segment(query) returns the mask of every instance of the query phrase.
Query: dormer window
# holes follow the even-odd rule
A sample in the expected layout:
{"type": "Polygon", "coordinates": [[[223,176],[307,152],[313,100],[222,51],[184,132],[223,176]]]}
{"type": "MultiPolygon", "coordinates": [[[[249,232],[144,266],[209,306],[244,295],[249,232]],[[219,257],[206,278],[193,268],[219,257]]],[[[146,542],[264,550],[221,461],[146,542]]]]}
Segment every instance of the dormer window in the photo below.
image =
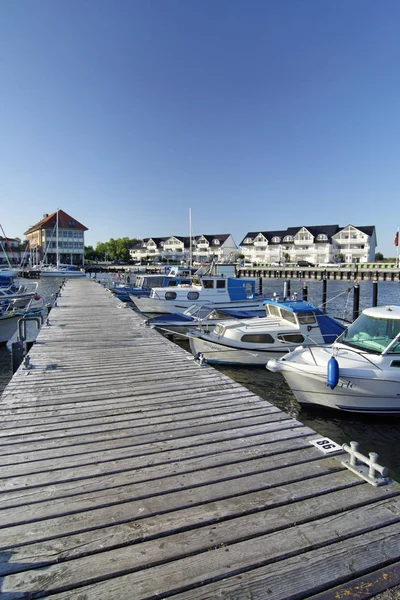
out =
{"type": "Polygon", "coordinates": [[[328,239],[327,235],[322,233],[320,234],[318,234],[316,239],[318,240],[316,241],[327,241],[328,239]]]}
{"type": "Polygon", "coordinates": [[[213,245],[220,245],[220,241],[217,239],[213,239],[213,242],[212,240],[213,245]]]}
{"type": "Polygon", "coordinates": [[[248,244],[252,244],[253,243],[253,239],[249,237],[247,237],[246,239],[245,237],[244,243],[248,244]]]}
{"type": "Polygon", "coordinates": [[[293,237],[292,235],[288,235],[286,236],[285,236],[283,241],[286,243],[293,242],[293,237]]]}
{"type": "Polygon", "coordinates": [[[279,243],[281,242],[281,238],[279,236],[275,236],[272,238],[272,242],[275,243],[279,243]]]}

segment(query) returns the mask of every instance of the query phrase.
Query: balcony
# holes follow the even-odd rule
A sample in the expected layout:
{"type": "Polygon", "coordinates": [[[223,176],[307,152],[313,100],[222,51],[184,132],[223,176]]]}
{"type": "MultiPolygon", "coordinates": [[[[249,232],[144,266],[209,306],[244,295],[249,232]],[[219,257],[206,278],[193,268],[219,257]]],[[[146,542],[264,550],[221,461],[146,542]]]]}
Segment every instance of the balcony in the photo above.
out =
{"type": "Polygon", "coordinates": [[[294,242],[295,246],[305,246],[303,245],[309,246],[313,244],[313,239],[295,239],[294,242]]]}
{"type": "Polygon", "coordinates": [[[366,245],[367,241],[365,237],[361,237],[357,236],[359,237],[341,238],[335,238],[335,242],[338,246],[346,248],[347,247],[355,245],[363,246],[366,245]]]}

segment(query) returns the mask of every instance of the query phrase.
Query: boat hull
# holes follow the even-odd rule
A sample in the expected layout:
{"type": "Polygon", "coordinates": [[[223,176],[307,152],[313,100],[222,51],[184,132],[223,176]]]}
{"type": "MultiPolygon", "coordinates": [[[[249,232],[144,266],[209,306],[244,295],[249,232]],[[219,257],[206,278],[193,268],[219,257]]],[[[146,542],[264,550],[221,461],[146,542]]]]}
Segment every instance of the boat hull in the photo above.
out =
{"type": "Polygon", "coordinates": [[[147,315],[171,313],[177,313],[181,314],[188,308],[194,304],[202,305],[207,303],[219,309],[232,309],[234,308],[250,310],[258,310],[262,309],[265,298],[261,300],[249,300],[231,301],[227,300],[219,302],[207,302],[203,299],[195,300],[182,300],[172,301],[159,300],[158,298],[144,297],[136,297],[132,295],[131,299],[139,311],[147,315]]]}
{"type": "Polygon", "coordinates": [[[222,344],[218,344],[208,340],[203,339],[194,335],[189,335],[189,342],[191,351],[194,355],[201,354],[208,364],[229,364],[236,365],[265,366],[268,360],[274,358],[279,359],[289,350],[287,349],[279,352],[273,349],[267,350],[236,348],[230,347],[222,344]]]}
{"type": "Polygon", "coordinates": [[[45,271],[44,270],[40,272],[40,277],[44,277],[63,278],[61,279],[68,278],[73,278],[82,277],[80,278],[86,277],[86,273],[79,271],[61,271],[63,270],[45,271]]]}
{"type": "Polygon", "coordinates": [[[339,369],[339,379],[337,384],[332,390],[327,384],[327,372],[325,368],[313,368],[309,366],[285,365],[285,361],[278,361],[273,359],[268,362],[267,368],[272,371],[281,373],[291,389],[298,402],[303,405],[316,405],[348,412],[354,412],[376,414],[400,414],[400,381],[396,379],[391,380],[382,376],[380,372],[370,373],[369,377],[351,374],[348,369],[339,369]]]}

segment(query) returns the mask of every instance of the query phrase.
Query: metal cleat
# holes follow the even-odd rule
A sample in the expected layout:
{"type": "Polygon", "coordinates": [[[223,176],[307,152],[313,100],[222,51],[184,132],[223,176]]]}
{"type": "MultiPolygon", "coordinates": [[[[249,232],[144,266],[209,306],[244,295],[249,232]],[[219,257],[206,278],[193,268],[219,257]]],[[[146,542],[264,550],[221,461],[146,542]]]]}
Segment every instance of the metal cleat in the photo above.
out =
{"type": "Polygon", "coordinates": [[[369,483],[375,486],[385,485],[391,482],[391,479],[387,477],[388,473],[388,469],[382,466],[377,463],[378,458],[378,454],[373,452],[369,453],[369,458],[361,454],[358,450],[359,444],[353,441],[349,445],[345,444],[342,445],[342,449],[350,455],[348,459],[342,460],[341,463],[347,468],[369,483]]]}

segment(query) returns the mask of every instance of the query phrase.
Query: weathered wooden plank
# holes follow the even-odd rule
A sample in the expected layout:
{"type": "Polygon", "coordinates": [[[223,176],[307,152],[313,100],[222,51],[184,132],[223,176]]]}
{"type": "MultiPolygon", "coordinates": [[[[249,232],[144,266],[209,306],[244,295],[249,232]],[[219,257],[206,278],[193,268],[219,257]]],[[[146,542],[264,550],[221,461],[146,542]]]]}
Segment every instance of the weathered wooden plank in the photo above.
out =
{"type": "MultiPolygon", "coordinates": [[[[172,504],[167,513],[164,497],[154,498],[151,513],[147,504],[144,505],[145,511],[138,512],[134,520],[122,524],[114,523],[102,529],[96,529],[44,541],[31,541],[26,545],[24,539],[20,539],[18,545],[12,547],[12,563],[6,553],[0,553],[0,575],[21,570],[20,564],[38,565],[49,564],[151,540],[179,534],[183,531],[202,531],[199,527],[208,527],[207,531],[215,525],[242,516],[281,507],[279,521],[272,520],[272,527],[277,528],[287,525],[294,519],[298,519],[301,511],[310,517],[315,513],[310,510],[311,503],[301,505],[302,502],[309,500],[322,508],[325,501],[329,502],[328,492],[335,492],[335,502],[329,507],[339,511],[338,499],[349,496],[350,506],[361,505],[371,500],[378,501],[383,497],[376,494],[372,488],[360,482],[356,482],[345,472],[341,471],[323,475],[311,481],[309,479],[292,482],[282,488],[276,487],[247,492],[234,496],[215,500],[203,501],[204,497],[198,498],[190,490],[182,492],[184,508],[174,511],[174,498],[179,492],[171,496],[172,504]],[[357,495],[351,492],[354,485],[363,487],[357,490],[357,495]],[[299,503],[299,508],[292,510],[292,503],[299,503]],[[320,502],[322,495],[327,499],[320,502]],[[344,493],[336,496],[339,491],[344,493]]],[[[276,511],[272,518],[279,518],[276,511]]]]}
{"type": "Polygon", "coordinates": [[[88,436],[93,428],[98,431],[101,426],[117,425],[127,423],[138,433],[147,428],[153,427],[163,429],[164,424],[169,430],[175,427],[179,429],[183,425],[190,427],[195,427],[211,420],[215,423],[222,421],[230,421],[246,419],[248,417],[262,418],[271,416],[278,412],[274,407],[253,404],[241,407],[237,406],[227,412],[226,407],[222,410],[211,409],[205,415],[203,411],[198,411],[194,414],[171,413],[164,416],[142,416],[137,413],[122,413],[118,415],[113,414],[105,416],[96,415],[75,420],[67,419],[55,420],[51,419],[41,420],[41,422],[21,421],[4,424],[0,430],[0,441],[16,436],[48,432],[52,434],[62,429],[64,433],[71,429],[74,434],[78,434],[88,431],[88,436]]]}
{"type": "MultiPolygon", "coordinates": [[[[246,473],[239,465],[212,468],[201,471],[168,476],[162,479],[154,479],[150,481],[139,481],[132,490],[132,497],[136,500],[119,502],[115,494],[111,496],[109,490],[103,490],[103,506],[89,510],[82,510],[83,502],[81,498],[78,499],[78,510],[74,513],[73,508],[74,497],[70,499],[67,513],[61,517],[48,518],[45,522],[45,530],[40,515],[41,506],[32,507],[28,515],[23,508],[24,522],[29,521],[29,525],[17,524],[0,529],[0,548],[4,549],[21,544],[22,539],[26,542],[66,535],[70,533],[105,527],[116,523],[129,522],[143,514],[146,506],[150,507],[157,496],[164,498],[164,509],[171,510],[171,498],[168,494],[175,493],[176,509],[182,509],[182,491],[190,488],[195,491],[191,502],[201,497],[203,493],[216,499],[232,496],[256,489],[263,489],[306,479],[311,479],[331,472],[336,469],[326,461],[314,461],[261,471],[251,471],[249,466],[246,473]]],[[[65,512],[65,500],[58,501],[59,511],[65,512]]],[[[121,486],[123,480],[113,482],[121,486]]],[[[278,464],[279,455],[274,462],[278,464]]],[[[90,501],[90,496],[86,501],[90,501]]]]}
{"type": "MultiPolygon", "coordinates": [[[[68,447],[66,451],[61,447],[39,453],[33,450],[18,454],[18,464],[15,460],[15,454],[3,455],[1,459],[0,479],[25,473],[49,470],[53,468],[59,468],[61,457],[64,468],[73,463],[79,464],[109,460],[130,456],[138,456],[135,436],[130,436],[119,444],[113,437],[104,443],[91,444],[90,439],[86,439],[84,443],[78,446],[68,447]],[[106,449],[108,456],[103,456],[106,449]]],[[[296,427],[283,429],[275,428],[274,434],[278,429],[282,442],[282,448],[286,447],[284,443],[289,437],[302,435],[296,427]]],[[[158,447],[155,448],[153,442],[157,441],[155,437],[150,444],[142,445],[142,456],[148,453],[154,454],[158,447]]],[[[265,453],[268,453],[268,444],[271,438],[264,435],[262,443],[265,453]]],[[[190,448],[190,431],[184,433],[189,434],[189,440],[185,447],[190,448]]],[[[180,450],[180,459],[183,460],[184,450],[180,450]]],[[[252,441],[246,443],[252,446],[252,441]]],[[[161,453],[165,452],[162,448],[161,453]]],[[[311,433],[312,429],[307,431],[311,433]]]]}
{"type": "MultiPolygon", "coordinates": [[[[124,459],[120,458],[116,461],[107,459],[103,462],[93,462],[87,465],[60,468],[49,471],[30,473],[25,473],[0,480],[1,490],[20,489],[26,489],[39,486],[52,485],[58,483],[74,481],[106,475],[119,476],[120,484],[125,482],[125,471],[132,471],[132,462],[131,458],[124,459]]],[[[192,480],[194,485],[199,485],[211,476],[216,481],[222,479],[241,476],[247,473],[262,472],[270,469],[271,461],[267,462],[264,458],[246,461],[216,468],[185,474],[184,479],[179,485],[189,484],[192,480]]],[[[306,451],[307,458],[301,460],[316,460],[320,457],[313,454],[308,447],[306,451]]],[[[286,455],[282,457],[278,454],[273,460],[279,460],[285,463],[288,459],[286,455]]],[[[146,479],[145,473],[142,468],[136,475],[140,479],[146,479]]],[[[161,485],[167,485],[164,481],[152,483],[152,490],[161,485]]],[[[171,476],[168,485],[174,485],[174,476],[171,476]]],[[[291,456],[291,460],[296,464],[295,458],[291,456]]],[[[336,462],[337,468],[340,468],[340,463],[336,462]]],[[[166,470],[169,474],[169,466],[166,470]]]]}
{"type": "Polygon", "coordinates": [[[249,403],[245,404],[237,393],[225,393],[222,389],[216,399],[214,392],[206,391],[197,395],[197,402],[188,402],[185,395],[180,399],[173,395],[168,398],[161,396],[140,395],[137,401],[123,399],[119,402],[107,401],[96,401],[82,405],[78,403],[60,406],[48,406],[40,407],[36,410],[32,407],[10,409],[0,412],[0,416],[3,420],[5,428],[14,422],[19,423],[25,421],[32,423],[42,420],[47,422],[67,420],[83,419],[85,414],[90,419],[96,415],[103,416],[124,414],[128,413],[146,415],[159,414],[164,415],[169,414],[188,413],[188,415],[198,410],[207,411],[212,408],[217,409],[236,410],[245,406],[248,408],[261,406],[251,398],[249,403]]]}
{"type": "MultiPolygon", "coordinates": [[[[183,462],[190,458],[202,458],[237,450],[242,451],[245,457],[248,451],[253,457],[258,455],[258,446],[263,446],[263,456],[289,452],[294,449],[309,447],[309,438],[313,432],[307,428],[297,427],[282,431],[278,430],[249,438],[242,438],[226,439],[195,445],[190,438],[185,438],[178,444],[175,440],[160,444],[149,444],[131,449],[130,452],[133,468],[123,471],[123,485],[126,486],[132,482],[132,475],[135,476],[135,457],[142,457],[143,464],[161,464],[176,461],[183,462]]],[[[0,498],[0,507],[8,506],[13,504],[18,505],[27,502],[38,502],[52,498],[76,495],[82,488],[82,493],[90,494],[93,499],[93,492],[99,490],[110,489],[116,485],[116,479],[115,474],[101,475],[81,481],[64,482],[60,485],[54,484],[47,486],[38,486],[22,491],[19,487],[1,491],[0,498]],[[26,498],[25,502],[20,498],[26,498]]],[[[218,457],[213,460],[217,461],[218,457]]]]}
{"type": "MultiPolygon", "coordinates": [[[[386,557],[396,560],[400,557],[400,548],[394,537],[400,534],[400,516],[393,514],[393,506],[397,503],[394,498],[374,504],[374,511],[362,507],[306,522],[286,530],[284,537],[279,529],[267,534],[263,533],[262,514],[257,513],[240,525],[237,521],[219,527],[232,540],[232,525],[239,527],[239,537],[227,545],[220,541],[217,525],[206,533],[201,552],[193,555],[191,541],[197,537],[193,531],[172,541],[173,548],[168,549],[168,538],[164,538],[161,552],[158,544],[150,543],[155,549],[155,565],[136,571],[129,560],[119,562],[119,556],[125,556],[122,550],[115,556],[113,568],[120,576],[110,579],[110,574],[97,570],[93,573],[101,560],[103,567],[107,568],[112,560],[110,556],[87,557],[74,564],[57,565],[32,572],[26,571],[22,573],[5,576],[3,587],[5,592],[31,592],[40,591],[53,592],[69,586],[79,587],[80,598],[122,598],[127,596],[129,590],[135,589],[135,599],[148,598],[150,593],[154,597],[154,581],[160,593],[170,593],[242,572],[252,567],[273,562],[272,571],[284,569],[286,559],[300,555],[301,562],[310,561],[307,551],[315,551],[316,547],[322,548],[322,553],[327,554],[327,548],[334,552],[338,550],[332,540],[347,539],[353,548],[352,567],[354,576],[354,564],[365,561],[367,545],[373,548],[377,542],[385,546],[386,557]],[[255,529],[262,533],[247,539],[246,526],[250,528],[251,518],[255,529]],[[386,525],[392,524],[391,533],[386,537],[387,527],[375,528],[377,518],[386,525]],[[180,560],[164,561],[176,551],[180,552],[180,560]],[[354,548],[354,536],[357,536],[358,545],[354,548]],[[97,583],[81,586],[91,580],[97,583]],[[67,569],[70,580],[65,573],[67,569]]],[[[299,592],[300,578],[290,575],[284,585],[286,595],[279,598],[288,598],[299,592]]],[[[144,563],[140,545],[129,549],[137,561],[144,563]]],[[[338,573],[348,570],[347,566],[337,565],[338,573]]],[[[147,556],[147,565],[153,565],[152,556],[147,556]]]]}
{"type": "MultiPolygon", "coordinates": [[[[189,432],[188,428],[180,424],[168,426],[163,425],[157,426],[147,426],[138,431],[132,433],[137,439],[137,443],[142,443],[146,436],[152,435],[153,439],[157,435],[159,440],[174,437],[205,434],[213,431],[234,428],[245,428],[252,425],[256,425],[260,423],[260,417],[255,417],[250,415],[239,419],[231,418],[212,421],[208,420],[196,425],[192,425],[189,432]]],[[[125,423],[117,426],[116,423],[111,431],[109,424],[103,425],[96,425],[89,432],[83,428],[79,431],[72,432],[67,429],[59,429],[55,432],[38,431],[26,434],[17,434],[1,438],[4,446],[14,444],[28,442],[37,442],[41,440],[57,439],[60,443],[75,443],[81,441],[90,434],[90,439],[106,439],[112,437],[117,436],[117,432],[126,432],[132,429],[129,425],[125,423]]],[[[289,417],[281,413],[273,413],[270,420],[267,413],[264,421],[290,421],[289,417]]]]}
{"type": "MultiPolygon", "coordinates": [[[[93,465],[97,468],[100,464],[113,463],[117,460],[121,461],[120,465],[125,471],[124,467],[129,460],[129,465],[137,464],[135,468],[139,468],[140,461],[134,458],[138,456],[138,453],[124,445],[123,447],[109,447],[106,456],[103,448],[93,452],[88,451],[72,455],[68,458],[62,455],[50,457],[46,459],[38,460],[36,456],[32,455],[29,460],[22,461],[18,464],[12,463],[3,466],[0,472],[0,479],[24,476],[26,479],[26,485],[29,484],[28,475],[46,473],[51,477],[50,471],[60,471],[60,459],[62,456],[62,470],[65,474],[67,469],[73,469],[76,476],[84,466],[86,471],[88,466],[93,465]]],[[[155,455],[153,450],[153,454],[146,459],[153,464],[158,460],[165,461],[165,453],[155,455]]],[[[287,451],[288,445],[288,436],[285,436],[283,440],[280,444],[281,451],[287,451]]],[[[268,455],[271,449],[265,445],[259,451],[261,455],[268,455]]],[[[180,450],[179,461],[185,460],[185,450],[180,450]]],[[[248,451],[253,455],[258,451],[253,449],[248,451]]],[[[143,454],[139,457],[143,462],[143,454]]],[[[307,447],[306,441],[302,443],[307,447]]],[[[307,448],[311,449],[309,443],[307,448]]],[[[38,483],[41,477],[39,474],[38,483]]],[[[191,450],[190,446],[186,449],[191,450]]],[[[240,461],[240,454],[238,458],[240,461]]]]}
{"type": "MultiPolygon", "coordinates": [[[[31,405],[37,402],[41,406],[54,406],[81,402],[90,402],[102,400],[112,400],[116,401],[129,398],[134,400],[136,395],[151,397],[165,391],[166,396],[176,393],[182,392],[182,384],[178,378],[175,382],[168,385],[168,389],[163,388],[162,382],[152,384],[152,390],[149,390],[149,386],[148,382],[138,383],[133,387],[115,389],[104,391],[101,387],[92,391],[81,389],[72,396],[67,392],[60,390],[56,397],[54,391],[46,395],[46,394],[35,389],[34,393],[30,393],[28,389],[26,394],[7,393],[4,399],[6,407],[20,406],[27,402],[31,405]]],[[[215,380],[206,376],[196,390],[199,393],[211,391],[217,396],[215,388],[234,391],[239,391],[227,381],[216,384],[215,380]]],[[[192,399],[186,390],[186,396],[189,402],[195,402],[192,399]]]]}
{"type": "Polygon", "coordinates": [[[164,461],[138,459],[130,461],[129,468],[124,471],[123,477],[117,478],[118,472],[112,471],[101,476],[104,485],[100,487],[98,479],[91,487],[90,477],[82,482],[82,494],[77,493],[77,486],[72,483],[69,487],[52,482],[50,490],[45,490],[45,484],[36,486],[21,504],[21,494],[14,497],[14,502],[7,505],[3,498],[0,525],[10,525],[13,521],[20,522],[37,518],[37,511],[42,511],[40,518],[65,511],[70,512],[68,505],[63,502],[68,495],[74,495],[74,506],[78,505],[82,510],[100,505],[124,502],[143,494],[148,495],[148,488],[137,485],[149,481],[154,495],[167,493],[171,489],[207,485],[211,482],[228,481],[234,477],[247,477],[260,473],[265,473],[272,484],[277,474],[270,472],[286,466],[289,459],[292,467],[298,465],[299,470],[313,477],[320,474],[321,465],[311,465],[303,468],[299,465],[315,460],[315,455],[305,440],[295,438],[287,443],[288,448],[286,452],[279,451],[281,447],[280,441],[273,445],[270,453],[260,452],[258,448],[221,453],[217,455],[195,456],[189,454],[177,463],[169,454],[164,461]],[[85,504],[85,496],[90,493],[89,504],[85,504]],[[239,460],[241,451],[244,455],[243,460],[239,460]],[[39,502],[43,504],[35,507],[39,502]]]}
{"type": "MultiPolygon", "coordinates": [[[[190,436],[188,432],[180,437],[173,438],[169,436],[161,439],[159,435],[156,440],[153,435],[145,436],[138,443],[134,443],[129,430],[113,431],[107,434],[93,435],[89,440],[72,437],[63,439],[63,443],[57,443],[57,438],[47,439],[42,441],[29,443],[20,446],[21,451],[48,450],[59,448],[68,456],[68,452],[83,451],[93,443],[105,444],[105,450],[108,444],[112,447],[118,447],[118,439],[122,444],[130,440],[131,452],[136,453],[150,454],[188,447],[205,446],[215,443],[243,440],[250,445],[255,435],[263,435],[265,445],[272,439],[269,434],[282,431],[282,439],[292,435],[309,435],[312,430],[305,431],[300,423],[296,422],[295,425],[286,419],[278,419],[248,427],[223,430],[217,429],[213,431],[190,436]]],[[[18,450],[18,444],[7,446],[7,449],[18,450]]]]}

